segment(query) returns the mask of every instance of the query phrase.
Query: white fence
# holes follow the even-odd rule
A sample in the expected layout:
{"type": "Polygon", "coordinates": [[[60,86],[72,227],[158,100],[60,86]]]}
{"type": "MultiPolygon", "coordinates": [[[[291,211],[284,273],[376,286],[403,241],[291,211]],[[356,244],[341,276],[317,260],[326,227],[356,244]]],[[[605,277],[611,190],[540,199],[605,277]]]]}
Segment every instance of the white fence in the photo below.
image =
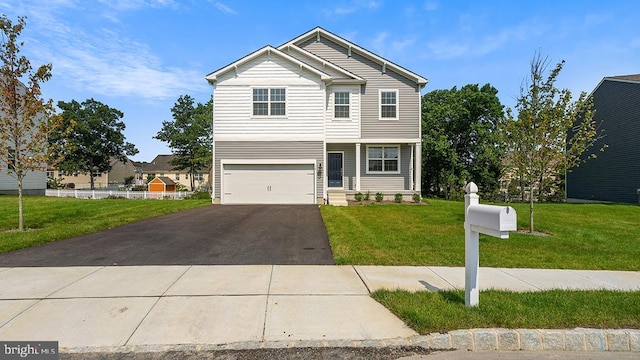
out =
{"type": "Polygon", "coordinates": [[[174,199],[172,200],[182,199],[193,194],[193,192],[160,192],[138,191],[127,191],[105,190],[69,190],[47,189],[45,194],[46,196],[59,197],[69,197],[89,199],[121,198],[132,199],[174,199]]]}

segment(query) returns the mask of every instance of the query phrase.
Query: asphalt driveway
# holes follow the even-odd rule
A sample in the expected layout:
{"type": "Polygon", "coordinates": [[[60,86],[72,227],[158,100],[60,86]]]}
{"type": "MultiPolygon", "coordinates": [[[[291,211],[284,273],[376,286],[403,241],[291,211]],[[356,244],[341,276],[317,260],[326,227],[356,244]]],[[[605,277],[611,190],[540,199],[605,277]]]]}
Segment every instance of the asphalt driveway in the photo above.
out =
{"type": "Polygon", "coordinates": [[[146,220],[99,232],[0,255],[0,267],[29,266],[80,266],[125,265],[313,265],[334,264],[326,230],[317,205],[216,205],[194,209],[146,220]]]}

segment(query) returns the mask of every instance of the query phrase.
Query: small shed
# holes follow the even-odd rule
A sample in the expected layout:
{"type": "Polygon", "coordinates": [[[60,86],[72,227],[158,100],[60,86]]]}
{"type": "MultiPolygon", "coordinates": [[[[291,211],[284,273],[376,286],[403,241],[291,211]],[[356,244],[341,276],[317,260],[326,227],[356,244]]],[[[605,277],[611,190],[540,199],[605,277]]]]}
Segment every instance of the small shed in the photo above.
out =
{"type": "Polygon", "coordinates": [[[164,176],[159,176],[161,177],[156,176],[155,178],[148,183],[148,192],[176,192],[176,183],[168,177],[164,176]]]}

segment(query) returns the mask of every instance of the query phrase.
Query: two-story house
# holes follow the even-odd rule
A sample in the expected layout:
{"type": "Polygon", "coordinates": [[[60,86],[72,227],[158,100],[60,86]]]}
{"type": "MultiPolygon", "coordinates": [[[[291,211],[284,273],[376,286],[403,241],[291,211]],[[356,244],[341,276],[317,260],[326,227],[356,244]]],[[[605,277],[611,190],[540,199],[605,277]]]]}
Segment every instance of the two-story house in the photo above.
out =
{"type": "Polygon", "coordinates": [[[572,202],[596,201],[628,203],[633,204],[640,204],[640,148],[638,144],[640,137],[640,74],[606,77],[599,83],[591,94],[593,98],[594,119],[598,128],[603,131],[603,136],[595,144],[594,149],[600,149],[605,143],[607,147],[604,152],[598,152],[596,158],[589,160],[567,173],[566,179],[567,201],[572,202]]]}
{"type": "Polygon", "coordinates": [[[193,179],[194,189],[191,189],[191,181],[188,170],[177,170],[174,165],[171,165],[171,161],[176,157],[172,154],[162,154],[157,156],[149,163],[139,163],[141,176],[144,180],[148,180],[157,176],[160,177],[166,177],[176,184],[193,191],[209,191],[210,168],[203,169],[197,173],[195,173],[193,179]]]}
{"type": "Polygon", "coordinates": [[[214,134],[213,178],[214,202],[226,204],[259,203],[296,203],[303,204],[326,203],[330,192],[344,193],[349,196],[357,192],[381,192],[390,198],[397,193],[408,195],[420,192],[421,174],[421,90],[428,82],[425,78],[406,69],[318,26],[278,47],[266,46],[207,75],[206,79],[214,88],[213,130],[214,134]]]}

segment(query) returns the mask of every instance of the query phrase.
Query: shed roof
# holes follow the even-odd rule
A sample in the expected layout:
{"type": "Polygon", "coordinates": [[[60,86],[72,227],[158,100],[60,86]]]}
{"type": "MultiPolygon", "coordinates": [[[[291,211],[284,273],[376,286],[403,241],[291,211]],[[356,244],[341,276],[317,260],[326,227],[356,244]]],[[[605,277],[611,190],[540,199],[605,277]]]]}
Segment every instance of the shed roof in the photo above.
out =
{"type": "Polygon", "coordinates": [[[158,176],[157,179],[161,181],[166,185],[175,185],[175,182],[171,179],[169,177],[163,176],[158,176]]]}

